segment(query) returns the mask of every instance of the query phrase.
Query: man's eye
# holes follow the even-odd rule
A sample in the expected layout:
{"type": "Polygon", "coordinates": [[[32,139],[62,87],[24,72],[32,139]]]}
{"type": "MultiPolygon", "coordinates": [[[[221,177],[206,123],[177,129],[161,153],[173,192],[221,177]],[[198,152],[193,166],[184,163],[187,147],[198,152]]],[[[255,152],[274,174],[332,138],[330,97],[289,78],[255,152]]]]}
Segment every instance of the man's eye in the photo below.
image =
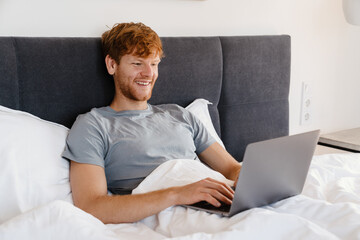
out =
{"type": "Polygon", "coordinates": [[[140,64],[142,63],[134,62],[133,65],[138,66],[142,65],[140,64]]]}

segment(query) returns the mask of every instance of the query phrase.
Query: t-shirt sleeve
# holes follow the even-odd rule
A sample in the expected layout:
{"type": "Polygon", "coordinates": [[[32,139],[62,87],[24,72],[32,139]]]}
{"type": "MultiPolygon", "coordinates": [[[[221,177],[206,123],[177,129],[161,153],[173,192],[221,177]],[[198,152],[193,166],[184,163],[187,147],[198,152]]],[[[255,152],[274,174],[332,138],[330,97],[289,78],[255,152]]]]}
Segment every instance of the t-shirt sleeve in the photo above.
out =
{"type": "Polygon", "coordinates": [[[196,154],[199,154],[205,150],[216,141],[216,139],[212,137],[212,136],[206,128],[204,124],[193,114],[189,111],[185,109],[184,110],[186,115],[193,129],[193,138],[196,149],[196,154]]]}
{"type": "Polygon", "coordinates": [[[105,144],[104,139],[97,123],[89,114],[88,114],[78,116],[78,117],[70,130],[66,142],[65,149],[62,155],[66,159],[80,163],[94,164],[99,166],[104,167],[105,151],[105,144]]]}

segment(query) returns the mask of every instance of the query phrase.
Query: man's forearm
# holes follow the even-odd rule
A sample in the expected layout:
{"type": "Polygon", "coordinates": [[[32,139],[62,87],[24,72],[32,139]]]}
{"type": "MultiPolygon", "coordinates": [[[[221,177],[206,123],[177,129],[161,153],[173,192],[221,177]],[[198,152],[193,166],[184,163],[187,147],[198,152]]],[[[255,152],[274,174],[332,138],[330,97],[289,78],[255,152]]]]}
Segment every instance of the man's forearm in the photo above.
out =
{"type": "Polygon", "coordinates": [[[159,212],[166,208],[176,204],[176,191],[172,188],[161,190],[143,194],[125,195],[99,196],[88,202],[86,207],[83,210],[91,214],[99,219],[104,223],[116,223],[135,222],[159,212]]]}
{"type": "Polygon", "coordinates": [[[226,177],[231,180],[236,181],[238,180],[238,177],[240,173],[241,169],[241,165],[240,163],[236,165],[235,164],[234,169],[233,168],[231,172],[230,170],[230,172],[226,177]]]}
{"type": "Polygon", "coordinates": [[[240,172],[241,168],[241,164],[236,161],[228,152],[217,143],[214,143],[206,149],[206,150],[199,154],[199,158],[213,169],[223,174],[228,179],[236,181],[240,172]]]}
{"type": "Polygon", "coordinates": [[[143,194],[127,195],[116,195],[110,196],[106,195],[93,198],[91,201],[87,201],[86,205],[82,209],[98,218],[105,223],[125,223],[138,221],[149,216],[156,214],[165,209],[173,205],[192,204],[201,201],[206,201],[218,207],[221,201],[230,204],[233,197],[233,191],[227,184],[208,178],[190,184],[156,191],[143,194]]]}

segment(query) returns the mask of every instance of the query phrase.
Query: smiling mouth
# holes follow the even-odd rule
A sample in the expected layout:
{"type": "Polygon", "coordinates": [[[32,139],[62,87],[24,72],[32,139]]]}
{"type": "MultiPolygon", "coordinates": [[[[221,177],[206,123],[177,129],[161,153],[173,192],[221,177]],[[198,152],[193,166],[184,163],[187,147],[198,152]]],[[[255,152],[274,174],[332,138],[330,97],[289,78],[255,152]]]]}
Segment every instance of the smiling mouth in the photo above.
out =
{"type": "Polygon", "coordinates": [[[150,82],[136,81],[137,84],[143,86],[147,86],[151,84],[151,82],[150,82]]]}

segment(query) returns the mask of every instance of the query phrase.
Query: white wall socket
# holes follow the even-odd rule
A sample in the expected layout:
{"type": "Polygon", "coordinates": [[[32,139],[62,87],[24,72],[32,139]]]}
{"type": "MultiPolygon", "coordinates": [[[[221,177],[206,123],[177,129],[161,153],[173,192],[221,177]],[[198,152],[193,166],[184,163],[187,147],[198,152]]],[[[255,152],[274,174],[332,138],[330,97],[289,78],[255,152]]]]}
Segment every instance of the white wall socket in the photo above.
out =
{"type": "Polygon", "coordinates": [[[302,82],[302,87],[301,106],[301,110],[300,117],[301,115],[300,124],[303,125],[307,125],[311,124],[313,116],[312,111],[312,105],[313,105],[312,101],[311,90],[309,84],[305,82],[302,82]]]}

